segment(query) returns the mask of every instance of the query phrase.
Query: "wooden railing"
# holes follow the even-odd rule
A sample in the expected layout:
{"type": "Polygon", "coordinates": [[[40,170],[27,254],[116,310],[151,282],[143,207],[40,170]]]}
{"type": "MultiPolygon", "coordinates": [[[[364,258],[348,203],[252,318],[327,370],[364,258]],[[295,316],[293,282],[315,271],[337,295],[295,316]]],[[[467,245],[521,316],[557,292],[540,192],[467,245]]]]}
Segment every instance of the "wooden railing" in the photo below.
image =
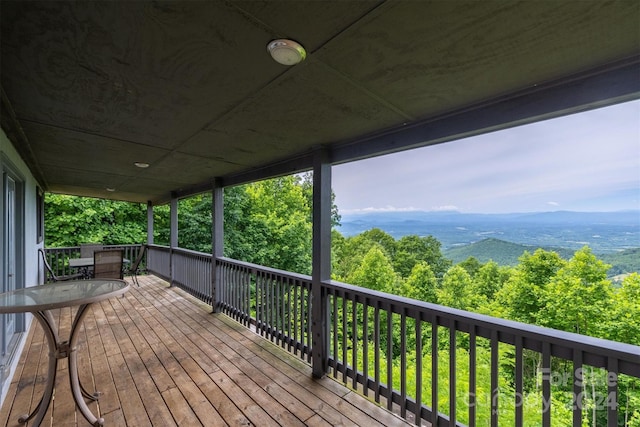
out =
{"type": "Polygon", "coordinates": [[[315,333],[326,338],[324,360],[329,374],[417,424],[425,421],[437,426],[480,425],[534,425],[550,426],[554,417],[565,423],[580,427],[585,416],[598,426],[604,418],[607,426],[625,425],[624,418],[629,412],[628,401],[622,402],[620,392],[640,398],[640,347],[467,312],[332,281],[321,284],[325,319],[312,319],[311,277],[223,258],[216,259],[217,291],[213,291],[211,272],[211,255],[151,245],[149,249],[149,270],[164,277],[172,275],[172,283],[195,295],[270,340],[311,363],[312,337],[315,333]]]}
{"type": "MultiPolygon", "coordinates": [[[[69,259],[80,257],[80,246],[74,246],[72,247],[63,247],[49,248],[45,249],[45,255],[49,264],[55,273],[61,276],[76,273],[73,269],[69,267],[69,259]]],[[[137,244],[129,244],[125,245],[104,245],[103,249],[123,249],[123,258],[124,258],[133,262],[137,257],[142,246],[137,244]]],[[[144,257],[140,265],[140,270],[146,270],[146,260],[144,257]]]]}
{"type": "Polygon", "coordinates": [[[172,277],[172,284],[178,286],[206,303],[212,305],[211,285],[212,283],[211,276],[211,255],[184,249],[173,249],[171,253],[172,277]]]}
{"type": "Polygon", "coordinates": [[[170,282],[171,280],[171,250],[169,247],[156,245],[148,245],[147,252],[147,271],[170,282]]]}

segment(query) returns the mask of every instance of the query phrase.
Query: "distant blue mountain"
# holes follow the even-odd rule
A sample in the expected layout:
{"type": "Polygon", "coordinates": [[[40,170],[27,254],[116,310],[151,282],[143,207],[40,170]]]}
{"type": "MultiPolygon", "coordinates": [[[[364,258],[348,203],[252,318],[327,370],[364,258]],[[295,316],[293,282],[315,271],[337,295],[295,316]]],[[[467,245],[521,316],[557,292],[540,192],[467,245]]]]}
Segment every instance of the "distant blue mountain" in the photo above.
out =
{"type": "Polygon", "coordinates": [[[579,212],[563,211],[531,213],[485,214],[464,213],[449,211],[428,212],[424,211],[348,213],[342,215],[341,226],[337,229],[345,236],[355,235],[372,228],[380,228],[397,239],[405,235],[435,236],[442,244],[444,249],[475,243],[487,238],[495,238],[519,244],[562,247],[576,249],[588,244],[594,251],[609,252],[640,247],[640,210],[610,212],[579,212]]]}

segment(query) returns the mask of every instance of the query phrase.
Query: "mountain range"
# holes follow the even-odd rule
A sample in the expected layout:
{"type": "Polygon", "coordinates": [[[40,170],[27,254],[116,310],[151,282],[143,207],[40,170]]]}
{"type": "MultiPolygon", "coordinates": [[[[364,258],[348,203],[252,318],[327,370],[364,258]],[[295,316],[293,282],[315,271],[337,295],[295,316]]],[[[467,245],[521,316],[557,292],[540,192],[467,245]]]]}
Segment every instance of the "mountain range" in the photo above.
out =
{"type": "Polygon", "coordinates": [[[475,243],[490,238],[522,245],[561,248],[575,250],[587,245],[596,253],[611,253],[627,249],[640,248],[640,210],[612,212],[582,212],[562,211],[530,213],[483,214],[442,211],[433,212],[421,211],[404,211],[349,213],[342,214],[341,226],[337,229],[345,236],[352,236],[373,228],[379,228],[397,239],[405,235],[433,236],[441,242],[443,251],[475,243]]]}

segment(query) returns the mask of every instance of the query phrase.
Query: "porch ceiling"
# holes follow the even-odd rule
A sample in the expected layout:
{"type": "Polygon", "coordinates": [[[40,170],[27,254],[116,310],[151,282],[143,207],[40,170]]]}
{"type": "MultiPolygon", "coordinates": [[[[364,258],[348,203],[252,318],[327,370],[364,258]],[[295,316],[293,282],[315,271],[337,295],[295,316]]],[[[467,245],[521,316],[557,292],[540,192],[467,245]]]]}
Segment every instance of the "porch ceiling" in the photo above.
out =
{"type": "Polygon", "coordinates": [[[21,2],[3,0],[0,4],[1,48],[2,126],[47,191],[141,202],[164,202],[173,194],[185,194],[207,187],[215,176],[229,184],[310,167],[309,154],[317,147],[326,147],[335,163],[438,142],[640,97],[640,6],[637,1],[384,1],[85,2],[21,2]],[[265,51],[269,40],[284,37],[295,39],[307,48],[308,60],[294,67],[279,66],[265,51]],[[150,163],[146,170],[135,167],[134,162],[150,163]]]}

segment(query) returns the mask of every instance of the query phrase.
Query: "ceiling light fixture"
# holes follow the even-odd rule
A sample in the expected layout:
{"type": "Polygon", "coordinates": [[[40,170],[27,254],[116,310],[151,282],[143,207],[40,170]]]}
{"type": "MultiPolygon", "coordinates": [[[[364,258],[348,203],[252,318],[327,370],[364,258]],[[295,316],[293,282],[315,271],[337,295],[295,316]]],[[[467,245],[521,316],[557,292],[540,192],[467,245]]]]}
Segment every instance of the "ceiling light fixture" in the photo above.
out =
{"type": "Polygon", "coordinates": [[[149,164],[144,162],[134,162],[134,165],[139,168],[145,168],[149,167],[149,164]]]}
{"type": "Polygon", "coordinates": [[[283,65],[292,66],[290,65],[295,65],[303,61],[306,57],[306,52],[303,46],[293,40],[283,39],[277,39],[268,43],[267,50],[275,61],[283,65]]]}
{"type": "Polygon", "coordinates": [[[115,188],[108,188],[110,187],[106,188],[106,191],[110,192],[114,192],[116,191],[115,188]]]}

